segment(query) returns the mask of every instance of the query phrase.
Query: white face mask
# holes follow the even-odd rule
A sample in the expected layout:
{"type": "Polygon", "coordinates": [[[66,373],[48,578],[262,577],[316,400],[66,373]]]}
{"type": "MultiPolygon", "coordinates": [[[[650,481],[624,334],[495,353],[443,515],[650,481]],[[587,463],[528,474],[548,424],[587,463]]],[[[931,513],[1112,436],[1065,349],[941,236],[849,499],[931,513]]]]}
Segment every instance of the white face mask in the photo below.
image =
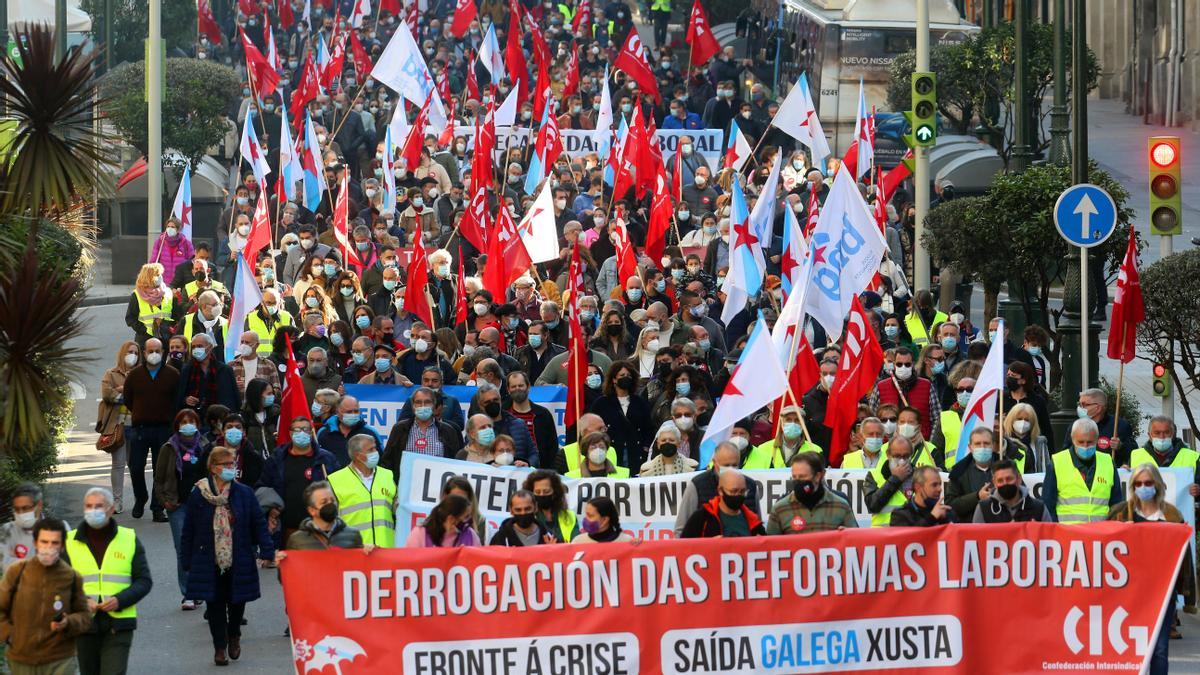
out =
{"type": "Polygon", "coordinates": [[[514,460],[513,454],[508,452],[503,452],[496,455],[494,461],[498,466],[508,466],[512,464],[514,460]]]}
{"type": "Polygon", "coordinates": [[[599,466],[605,464],[606,461],[607,449],[603,447],[597,446],[592,448],[588,452],[588,459],[591,464],[599,466]]]}
{"type": "Polygon", "coordinates": [[[1031,423],[1026,420],[1016,420],[1014,423],[1014,430],[1019,434],[1024,435],[1029,431],[1031,427],[1031,423]]]}
{"type": "Polygon", "coordinates": [[[906,380],[911,377],[913,370],[911,365],[898,365],[894,367],[894,373],[897,378],[901,380],[906,380]]]}
{"type": "Polygon", "coordinates": [[[749,441],[746,437],[742,436],[731,436],[728,441],[733,444],[740,451],[744,450],[748,445],[749,441]]]}
{"type": "Polygon", "coordinates": [[[693,417],[687,415],[674,418],[674,424],[682,431],[687,432],[693,427],[694,421],[693,417]]]}
{"type": "Polygon", "coordinates": [[[900,435],[909,438],[915,436],[919,431],[919,426],[915,424],[907,423],[898,424],[898,431],[900,435]]]}
{"type": "Polygon", "coordinates": [[[157,352],[146,354],[146,360],[148,364],[152,366],[156,366],[160,364],[162,360],[162,354],[157,352]]]}
{"type": "Polygon", "coordinates": [[[138,360],[138,356],[135,354],[125,354],[123,361],[126,366],[131,368],[137,364],[138,360]]]}
{"type": "Polygon", "coordinates": [[[14,522],[18,528],[27,530],[32,529],[38,518],[37,513],[31,510],[23,513],[15,514],[14,517],[14,522]]]}
{"type": "Polygon", "coordinates": [[[243,343],[239,345],[239,354],[243,357],[249,357],[254,353],[254,349],[249,344],[243,343]]]}
{"type": "Polygon", "coordinates": [[[822,381],[824,385],[827,390],[831,390],[835,380],[835,375],[822,375],[822,381]]]}

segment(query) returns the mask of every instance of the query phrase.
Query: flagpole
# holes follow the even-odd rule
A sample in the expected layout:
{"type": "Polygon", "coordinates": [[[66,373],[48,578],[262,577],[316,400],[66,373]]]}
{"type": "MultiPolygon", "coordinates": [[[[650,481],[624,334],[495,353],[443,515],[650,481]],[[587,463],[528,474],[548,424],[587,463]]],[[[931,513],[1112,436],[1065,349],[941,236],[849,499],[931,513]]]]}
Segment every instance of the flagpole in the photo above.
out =
{"type": "Polygon", "coordinates": [[[1114,424],[1113,428],[1115,435],[1119,420],[1119,416],[1121,401],[1121,396],[1123,385],[1123,380],[1125,365],[1124,354],[1125,350],[1126,332],[1124,324],[1121,325],[1120,352],[1121,357],[1120,361],[1118,381],[1115,394],[1116,399],[1113,416],[1114,424]]]}

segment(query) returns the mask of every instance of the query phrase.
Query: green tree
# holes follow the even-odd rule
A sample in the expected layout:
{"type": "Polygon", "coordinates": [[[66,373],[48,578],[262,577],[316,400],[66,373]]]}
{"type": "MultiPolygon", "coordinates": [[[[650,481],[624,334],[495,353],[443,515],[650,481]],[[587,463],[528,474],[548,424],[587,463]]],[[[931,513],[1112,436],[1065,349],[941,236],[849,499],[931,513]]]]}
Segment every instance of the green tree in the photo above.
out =
{"type": "MultiPolygon", "coordinates": [[[[210,147],[222,140],[228,128],[226,112],[241,82],[232,68],[207,61],[187,58],[166,59],[166,88],[163,98],[162,125],[163,147],[179,152],[194,166],[210,147]]],[[[118,66],[102,78],[101,86],[108,103],[105,108],[110,120],[132,146],[145,154],[149,145],[144,85],[144,61],[118,66]]]]}
{"type": "Polygon", "coordinates": [[[1200,296],[1192,282],[1200,273],[1200,250],[1193,249],[1158,260],[1141,272],[1141,282],[1147,318],[1138,330],[1138,343],[1141,352],[1154,362],[1166,364],[1171,375],[1176,400],[1182,403],[1192,429],[1196,432],[1200,432],[1191,402],[1200,383],[1200,296]]]}
{"type": "MultiPolygon", "coordinates": [[[[111,44],[105,46],[111,51],[113,66],[123,63],[144,60],[144,46],[148,33],[148,15],[145,0],[80,0],[80,6],[92,19],[91,39],[97,44],[104,44],[105,4],[110,1],[113,8],[112,27],[113,35],[111,44]]],[[[196,2],[177,1],[163,1],[161,29],[167,54],[192,54],[192,49],[197,41],[198,28],[196,2]]]]}
{"type": "MultiPolygon", "coordinates": [[[[1007,166],[1014,143],[1012,122],[1015,110],[1015,42],[1013,24],[1005,22],[996,27],[983,30],[959,44],[937,45],[930,50],[930,64],[938,79],[939,112],[956,132],[965,133],[977,123],[989,128],[998,127],[1003,129],[1003,139],[998,151],[1007,166]],[[998,103],[989,109],[989,102],[998,103]]],[[[1028,30],[1029,72],[1026,94],[1032,108],[1033,134],[1031,145],[1034,153],[1041,153],[1049,147],[1048,125],[1044,123],[1051,110],[1041,104],[1053,82],[1053,24],[1032,24],[1028,30]]],[[[896,58],[891,67],[887,98],[888,105],[896,112],[911,108],[911,74],[915,68],[915,53],[910,51],[896,58]]],[[[1099,65],[1094,53],[1089,49],[1087,87],[1089,91],[1096,87],[1099,65]]],[[[1068,30],[1066,49],[1070,50],[1070,34],[1068,30]]]]}
{"type": "MultiPolygon", "coordinates": [[[[1056,386],[1061,376],[1060,359],[1061,341],[1056,327],[1062,311],[1050,308],[1051,292],[1063,283],[1066,270],[1060,263],[1069,253],[1068,246],[1053,225],[1053,207],[1060,194],[1073,183],[1069,168],[1046,164],[1033,167],[1020,174],[1003,174],[997,177],[980,202],[957,208],[953,200],[932,210],[926,221],[925,245],[938,253],[933,257],[938,263],[948,265],[983,282],[986,290],[998,291],[997,276],[1010,284],[1021,284],[1033,295],[1018,294],[1028,324],[1038,316],[1054,318],[1046,327],[1053,339],[1047,356],[1051,364],[1051,381],[1056,386]],[[965,240],[954,242],[940,241],[946,238],[965,240]],[[942,208],[951,209],[934,217],[942,208]]],[[[1133,212],[1127,203],[1129,195],[1123,186],[1092,162],[1089,181],[1107,190],[1117,204],[1118,224],[1113,235],[1102,245],[1092,249],[1094,257],[1103,267],[1109,279],[1114,278],[1124,253],[1133,212]]]]}
{"type": "Polygon", "coordinates": [[[77,312],[82,296],[82,277],[88,230],[81,225],[94,194],[106,188],[99,178],[112,163],[103,150],[112,140],[94,128],[90,120],[91,105],[99,96],[93,72],[97,56],[74,47],[62,60],[56,59],[53,33],[42,25],[17,33],[18,57],[0,55],[0,91],[6,101],[13,134],[6,149],[9,161],[0,165],[0,182],[5,191],[0,203],[0,494],[17,478],[42,480],[57,460],[57,444],[70,424],[72,401],[64,383],[81,362],[84,352],[69,343],[80,329],[77,312]]]}

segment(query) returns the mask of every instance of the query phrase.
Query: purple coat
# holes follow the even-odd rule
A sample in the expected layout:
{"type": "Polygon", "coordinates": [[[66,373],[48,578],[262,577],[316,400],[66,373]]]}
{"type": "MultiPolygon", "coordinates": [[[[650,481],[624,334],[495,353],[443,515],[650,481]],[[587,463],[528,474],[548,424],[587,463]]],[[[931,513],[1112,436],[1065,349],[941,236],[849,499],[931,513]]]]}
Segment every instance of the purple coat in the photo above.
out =
{"type": "Polygon", "coordinates": [[[164,231],[155,243],[154,250],[151,262],[157,262],[163,265],[165,283],[170,284],[176,268],[181,264],[193,257],[194,251],[191,241],[181,234],[172,239],[164,231]]]}

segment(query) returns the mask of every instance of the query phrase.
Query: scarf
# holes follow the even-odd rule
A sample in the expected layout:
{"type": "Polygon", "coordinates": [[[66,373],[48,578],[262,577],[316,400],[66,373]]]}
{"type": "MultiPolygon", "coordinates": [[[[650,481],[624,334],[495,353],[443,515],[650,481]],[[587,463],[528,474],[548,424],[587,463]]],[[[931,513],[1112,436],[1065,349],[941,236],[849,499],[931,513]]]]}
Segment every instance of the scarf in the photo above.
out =
{"type": "Polygon", "coordinates": [[[160,305],[167,289],[162,285],[160,285],[146,291],[140,287],[134,287],[140,298],[152,306],[156,306],[160,305]]]}
{"type": "Polygon", "coordinates": [[[214,492],[215,486],[210,476],[198,481],[196,485],[204,499],[210,504],[214,506],[213,527],[214,539],[214,556],[219,572],[224,573],[232,567],[232,533],[231,529],[232,517],[229,504],[230,494],[230,484],[226,485],[224,489],[218,494],[214,492]]]}
{"type": "Polygon", "coordinates": [[[176,457],[176,469],[178,478],[182,479],[183,473],[184,456],[189,455],[198,462],[201,452],[201,434],[197,432],[189,443],[182,435],[177,432],[168,439],[168,443],[172,446],[175,451],[176,457]]]}
{"type": "Polygon", "coordinates": [[[609,530],[599,533],[589,533],[589,538],[595,542],[605,543],[614,541],[622,533],[622,529],[616,525],[610,524],[609,530]]]}

